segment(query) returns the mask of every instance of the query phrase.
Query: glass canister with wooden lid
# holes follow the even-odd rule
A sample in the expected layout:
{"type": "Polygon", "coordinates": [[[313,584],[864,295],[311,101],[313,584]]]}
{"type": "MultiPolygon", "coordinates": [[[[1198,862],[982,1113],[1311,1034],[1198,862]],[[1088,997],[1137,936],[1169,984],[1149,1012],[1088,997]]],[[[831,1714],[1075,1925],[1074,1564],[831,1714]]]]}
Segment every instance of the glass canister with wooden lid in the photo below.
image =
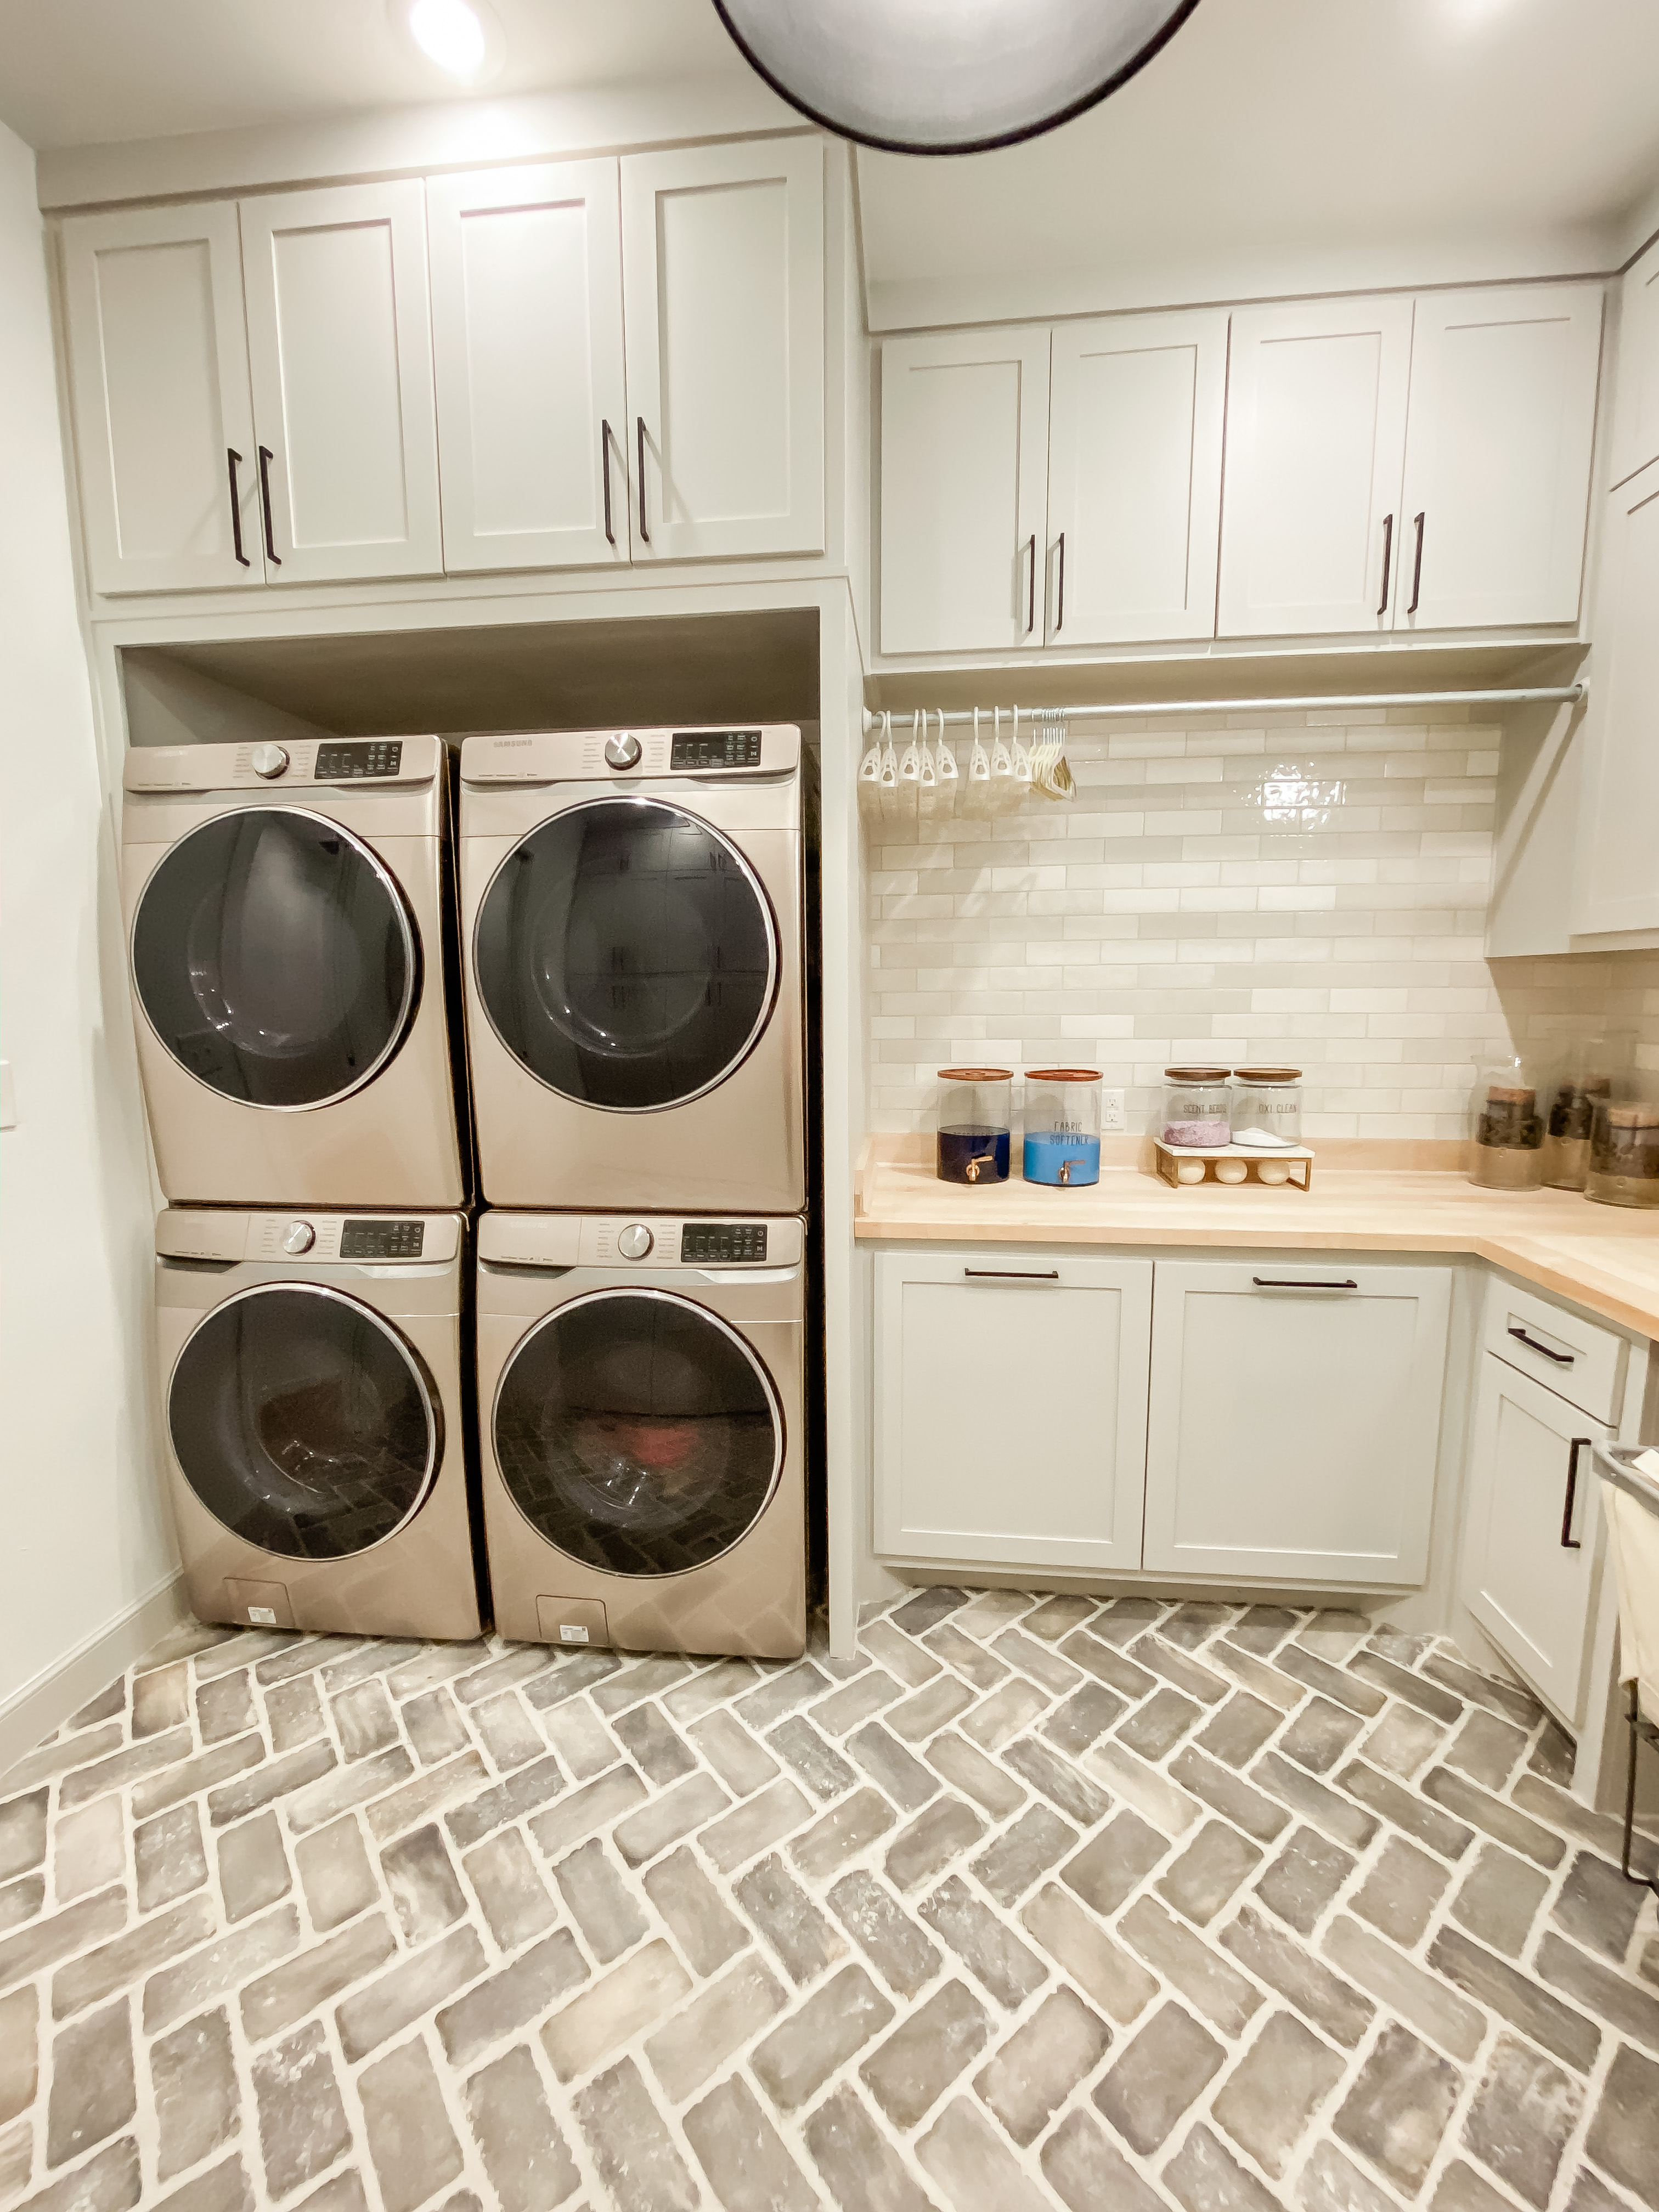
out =
{"type": "Polygon", "coordinates": [[[1302,1070],[1276,1066],[1250,1066],[1233,1071],[1231,1120],[1232,1145],[1263,1153],[1295,1148],[1301,1144],[1302,1070]]]}
{"type": "Polygon", "coordinates": [[[936,1175],[939,1180],[971,1186],[1007,1182],[1010,1170],[1012,1073],[1003,1068],[956,1067],[939,1070],[940,1090],[936,1133],[936,1175]]]}
{"type": "Polygon", "coordinates": [[[1160,1141],[1168,1147],[1184,1149],[1223,1149],[1230,1143],[1231,1097],[1229,1083],[1230,1070],[1224,1067],[1192,1066],[1166,1067],[1161,1109],[1155,1127],[1160,1141]]]}
{"type": "Polygon", "coordinates": [[[1621,1083],[1622,1097],[1598,1098],[1593,1110],[1585,1196],[1595,1202],[1633,1207],[1659,1207],[1659,1095],[1628,1095],[1636,1086],[1621,1083]]]}
{"type": "Polygon", "coordinates": [[[1468,1177],[1480,1188],[1512,1192],[1537,1190],[1542,1184],[1545,1123],[1539,1111],[1536,1082],[1521,1058],[1509,1055],[1482,1068],[1471,1100],[1468,1177]]]}
{"type": "Polygon", "coordinates": [[[1600,1102],[1612,1098],[1609,1048],[1602,1040],[1572,1048],[1557,1065],[1544,1093],[1545,1135],[1542,1148],[1542,1179],[1547,1187],[1583,1191],[1589,1170],[1595,1109],[1600,1102]]]}
{"type": "Polygon", "coordinates": [[[1101,1074],[1097,1069],[1054,1068],[1029,1071],[1026,1075],[1022,1167],[1024,1182],[1073,1188],[1098,1183],[1100,1169],[1101,1074]]]}

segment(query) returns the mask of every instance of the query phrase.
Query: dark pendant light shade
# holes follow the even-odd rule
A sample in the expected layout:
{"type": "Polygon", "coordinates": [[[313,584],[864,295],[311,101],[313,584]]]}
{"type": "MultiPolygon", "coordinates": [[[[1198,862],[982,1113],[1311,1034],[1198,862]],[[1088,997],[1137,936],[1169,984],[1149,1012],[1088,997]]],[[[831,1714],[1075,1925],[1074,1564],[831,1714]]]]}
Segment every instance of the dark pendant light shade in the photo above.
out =
{"type": "Polygon", "coordinates": [[[724,23],[753,68],[798,110],[839,135],[881,149],[921,155],[987,150],[1039,134],[1097,104],[1144,66],[1192,14],[1199,0],[714,0],[724,23]]]}

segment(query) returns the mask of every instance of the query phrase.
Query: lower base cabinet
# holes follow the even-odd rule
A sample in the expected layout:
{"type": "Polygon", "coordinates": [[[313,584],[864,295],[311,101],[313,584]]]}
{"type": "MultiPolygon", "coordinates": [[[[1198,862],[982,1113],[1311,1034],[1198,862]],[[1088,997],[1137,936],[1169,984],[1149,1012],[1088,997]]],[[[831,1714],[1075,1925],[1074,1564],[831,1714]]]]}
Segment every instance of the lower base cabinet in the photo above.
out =
{"type": "Polygon", "coordinates": [[[1464,1600],[1486,1633],[1571,1730],[1581,1723],[1601,1539],[1601,1516],[1591,1448],[1617,1433],[1490,1352],[1483,1357],[1474,1419],[1462,1581],[1464,1600]]]}
{"type": "Polygon", "coordinates": [[[971,1565],[1119,1571],[1140,1565],[1152,1263],[980,1250],[918,1255],[884,1252],[875,1259],[876,1334],[877,1549],[892,1554],[971,1565]]]}
{"type": "Polygon", "coordinates": [[[875,1259],[876,1549],[893,1558],[1019,1571],[1038,1568],[1386,1589],[1419,1584],[1426,1574],[1449,1313],[1449,1270],[1333,1265],[1301,1255],[1267,1266],[1076,1258],[986,1248],[879,1253],[875,1259]]]}

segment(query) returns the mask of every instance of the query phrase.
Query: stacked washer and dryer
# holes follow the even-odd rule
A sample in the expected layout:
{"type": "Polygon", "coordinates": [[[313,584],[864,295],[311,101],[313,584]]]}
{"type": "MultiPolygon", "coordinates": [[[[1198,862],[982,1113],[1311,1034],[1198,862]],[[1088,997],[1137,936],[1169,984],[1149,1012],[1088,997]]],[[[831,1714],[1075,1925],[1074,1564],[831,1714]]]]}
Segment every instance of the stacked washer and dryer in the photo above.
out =
{"type": "Polygon", "coordinates": [[[369,1634],[470,1637],[491,1616],[510,1638],[791,1656],[805,1633],[805,1091],[802,763],[799,730],[772,726],[470,737],[460,750],[459,910],[453,904],[446,747],[434,737],[135,750],[126,762],[122,869],[143,1073],[166,1211],[157,1225],[158,1343],[172,1498],[192,1607],[201,1619],[369,1634]],[[469,1151],[475,1133],[483,1207],[470,1203],[469,1151]]]}

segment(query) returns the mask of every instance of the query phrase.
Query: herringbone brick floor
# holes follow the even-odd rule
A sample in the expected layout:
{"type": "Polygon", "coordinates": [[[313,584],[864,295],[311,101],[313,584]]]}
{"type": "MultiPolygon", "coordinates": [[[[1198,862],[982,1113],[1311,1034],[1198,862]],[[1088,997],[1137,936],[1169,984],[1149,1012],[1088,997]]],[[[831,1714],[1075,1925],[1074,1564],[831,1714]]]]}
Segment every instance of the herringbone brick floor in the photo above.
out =
{"type": "Polygon", "coordinates": [[[1474,1673],[1447,1646],[1381,1633],[1351,1615],[931,1589],[866,1622],[857,1660],[777,1665],[189,1631],[174,1637],[0,1784],[0,2201],[39,2212],[234,2212],[271,2205],[315,2212],[677,2212],[698,2204],[738,2212],[1159,2212],[1607,2211],[1659,2208],[1659,1947],[1652,1894],[1620,1878],[1613,1826],[1565,1795],[1565,1742],[1524,1695],[1474,1673]]]}

